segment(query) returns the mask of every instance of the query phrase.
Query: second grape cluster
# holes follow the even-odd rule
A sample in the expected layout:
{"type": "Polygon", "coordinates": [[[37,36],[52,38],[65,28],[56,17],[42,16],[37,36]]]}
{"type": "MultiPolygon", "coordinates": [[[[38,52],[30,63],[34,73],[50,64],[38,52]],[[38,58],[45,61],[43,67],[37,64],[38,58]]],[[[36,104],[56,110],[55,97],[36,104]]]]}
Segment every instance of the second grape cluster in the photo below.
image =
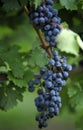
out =
{"type": "Polygon", "coordinates": [[[33,92],[34,91],[36,86],[38,86],[39,90],[38,91],[38,96],[35,100],[35,104],[37,108],[37,109],[40,113],[40,115],[36,116],[36,119],[39,123],[39,128],[46,127],[47,125],[47,124],[46,120],[50,118],[54,117],[54,116],[59,114],[59,107],[60,109],[62,105],[61,102],[61,98],[59,94],[59,93],[62,89],[62,86],[65,86],[67,77],[68,77],[69,73],[70,70],[71,72],[72,67],[66,63],[66,57],[62,57],[58,55],[58,52],[53,50],[52,53],[53,54],[53,58],[49,60],[49,63],[45,66],[42,68],[41,69],[39,74],[37,75],[35,75],[35,80],[30,81],[28,85],[29,86],[28,90],[31,92],[33,92]]]}
{"type": "Polygon", "coordinates": [[[33,8],[30,13],[29,16],[30,16],[30,20],[31,24],[37,25],[36,26],[37,28],[42,30],[43,34],[44,32],[45,40],[53,47],[57,46],[56,45],[56,41],[55,43],[56,37],[59,33],[61,29],[60,28],[61,19],[58,17],[58,12],[55,8],[54,10],[52,6],[53,5],[53,1],[51,0],[45,0],[44,3],[41,4],[36,10],[33,8]]]}

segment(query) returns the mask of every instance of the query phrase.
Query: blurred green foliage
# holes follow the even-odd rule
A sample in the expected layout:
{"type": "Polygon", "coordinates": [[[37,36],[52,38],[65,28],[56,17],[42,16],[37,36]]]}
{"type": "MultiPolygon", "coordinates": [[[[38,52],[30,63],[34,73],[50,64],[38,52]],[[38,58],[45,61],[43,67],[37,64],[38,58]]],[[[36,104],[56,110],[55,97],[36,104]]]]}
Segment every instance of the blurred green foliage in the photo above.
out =
{"type": "MultiPolygon", "coordinates": [[[[37,129],[35,124],[36,124],[35,120],[34,119],[36,112],[36,110],[34,104],[34,98],[36,95],[36,93],[32,95],[28,93],[27,92],[27,97],[25,93],[23,96],[24,91],[27,91],[27,83],[30,79],[34,78],[33,76],[33,72],[38,71],[40,67],[44,66],[47,62],[48,61],[45,55],[45,52],[41,49],[40,45],[41,45],[40,41],[36,33],[31,25],[30,26],[29,20],[27,16],[24,12],[23,7],[26,4],[28,0],[21,0],[22,6],[22,7],[20,6],[18,1],[16,0],[0,0],[0,75],[0,109],[7,111],[8,109],[14,107],[12,106],[17,105],[18,101],[23,101],[23,97],[25,97],[25,99],[23,103],[19,103],[18,107],[11,110],[6,113],[1,111],[0,114],[0,123],[1,121],[0,130],[4,129],[8,130],[12,128],[12,130],[14,130],[16,126],[19,127],[18,130],[21,130],[22,124],[25,130],[30,127],[33,123],[34,128],[37,129]],[[29,127],[26,126],[26,124],[29,125],[29,127]],[[11,127],[10,126],[11,123],[11,127]]],[[[63,91],[61,93],[63,105],[59,119],[65,120],[64,119],[64,114],[65,112],[67,116],[67,120],[66,118],[67,121],[69,116],[72,120],[76,120],[77,127],[82,130],[83,128],[83,100],[82,102],[83,96],[83,66],[79,66],[80,59],[81,60],[83,60],[83,50],[82,40],[80,46],[80,40],[77,47],[77,39],[69,41],[73,43],[71,43],[73,48],[68,47],[70,48],[65,47],[66,43],[67,45],[71,44],[69,43],[66,38],[65,45],[61,43],[62,40],[59,39],[61,47],[59,43],[58,51],[62,54],[60,55],[66,55],[69,63],[75,66],[72,72],[70,73],[70,77],[67,82],[67,87],[64,87],[63,91]],[[73,116],[71,118],[70,115],[71,115],[73,116]],[[72,48],[72,52],[71,54],[71,50],[72,48]],[[69,51],[66,50],[69,49],[69,51]],[[63,49],[64,51],[61,50],[63,49]]],[[[83,39],[83,1],[81,0],[71,0],[73,1],[67,0],[54,0],[54,8],[55,8],[59,10],[59,16],[61,17],[64,28],[68,29],[70,28],[73,32],[69,37],[70,40],[72,34],[76,34],[77,35],[82,39],[79,40],[83,39]]],[[[40,4],[41,0],[34,0],[30,0],[30,4],[31,4],[35,1],[36,3],[36,7],[40,4]]],[[[53,119],[54,123],[57,121],[53,119]]],[[[65,36],[67,36],[66,34],[65,32],[65,36]]],[[[72,37],[74,39],[74,35],[72,37]]]]}

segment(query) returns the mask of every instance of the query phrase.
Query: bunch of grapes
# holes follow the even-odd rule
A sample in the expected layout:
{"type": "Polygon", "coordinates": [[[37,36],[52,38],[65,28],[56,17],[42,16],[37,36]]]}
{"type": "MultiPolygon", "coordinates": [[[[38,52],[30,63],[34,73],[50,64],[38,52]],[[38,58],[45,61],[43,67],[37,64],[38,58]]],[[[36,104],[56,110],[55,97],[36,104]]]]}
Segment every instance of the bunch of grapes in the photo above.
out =
{"type": "Polygon", "coordinates": [[[28,88],[30,92],[33,92],[34,91],[36,86],[40,87],[39,88],[38,92],[38,96],[35,100],[35,104],[37,108],[37,109],[40,113],[41,114],[37,116],[36,119],[39,123],[39,128],[46,127],[47,125],[46,120],[50,118],[54,117],[54,116],[59,114],[59,107],[60,109],[62,105],[61,102],[61,98],[59,94],[59,93],[62,89],[62,86],[65,86],[67,77],[68,77],[69,73],[70,70],[71,72],[72,67],[66,63],[66,57],[62,57],[58,55],[58,52],[53,50],[52,53],[53,54],[53,58],[49,60],[49,63],[45,66],[42,68],[41,69],[39,74],[37,75],[35,75],[35,80],[30,81],[28,85],[30,87],[28,88]]]}
{"type": "Polygon", "coordinates": [[[50,60],[49,58],[49,63],[43,67],[41,68],[39,73],[35,75],[35,79],[30,81],[28,84],[28,90],[31,92],[33,92],[38,85],[38,96],[35,100],[35,104],[39,113],[40,114],[36,116],[36,119],[39,123],[39,128],[46,127],[47,125],[47,121],[48,119],[53,117],[59,114],[59,107],[60,109],[62,105],[61,101],[60,92],[61,91],[63,86],[65,86],[66,82],[67,77],[68,79],[69,73],[72,69],[71,65],[67,64],[65,56],[59,56],[58,52],[54,50],[54,47],[56,47],[56,43],[55,41],[57,36],[60,32],[61,28],[60,27],[61,20],[60,19],[57,15],[58,15],[58,11],[54,9],[53,10],[52,4],[53,6],[53,0],[44,0],[44,2],[42,2],[40,6],[37,7],[37,9],[34,8],[31,10],[29,15],[31,24],[36,26],[37,29],[41,29],[42,33],[43,32],[45,39],[48,43],[50,45],[51,49],[52,56],[50,60]]]}
{"type": "Polygon", "coordinates": [[[58,16],[58,11],[54,9],[53,10],[52,4],[53,6],[53,1],[51,0],[45,0],[35,11],[34,7],[33,10],[30,12],[29,17],[30,15],[30,20],[31,24],[36,25],[37,28],[42,30],[43,33],[45,37],[45,40],[53,47],[57,46],[56,45],[56,42],[55,41],[56,37],[59,33],[61,29],[60,25],[61,21],[61,20],[58,16]]]}

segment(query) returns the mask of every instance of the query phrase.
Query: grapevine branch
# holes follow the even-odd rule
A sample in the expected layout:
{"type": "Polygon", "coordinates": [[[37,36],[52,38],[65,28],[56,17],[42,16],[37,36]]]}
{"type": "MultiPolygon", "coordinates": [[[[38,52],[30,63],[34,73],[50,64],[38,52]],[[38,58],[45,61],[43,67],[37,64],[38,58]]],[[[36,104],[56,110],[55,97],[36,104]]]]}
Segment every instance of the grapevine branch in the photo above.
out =
{"type": "MultiPolygon", "coordinates": [[[[46,42],[40,30],[35,27],[37,26],[33,25],[33,27],[37,33],[39,37],[42,44],[41,47],[48,53],[50,57],[52,57],[51,48],[50,47],[46,42]]],[[[27,6],[24,6],[24,12],[25,10],[26,14],[29,14],[29,10],[28,10],[27,6]]]]}
{"type": "Polygon", "coordinates": [[[48,56],[52,57],[52,55],[50,47],[46,42],[44,39],[42,34],[40,30],[36,29],[36,28],[33,24],[33,26],[39,37],[42,43],[41,47],[44,49],[45,49],[45,51],[50,55],[48,56]]]}

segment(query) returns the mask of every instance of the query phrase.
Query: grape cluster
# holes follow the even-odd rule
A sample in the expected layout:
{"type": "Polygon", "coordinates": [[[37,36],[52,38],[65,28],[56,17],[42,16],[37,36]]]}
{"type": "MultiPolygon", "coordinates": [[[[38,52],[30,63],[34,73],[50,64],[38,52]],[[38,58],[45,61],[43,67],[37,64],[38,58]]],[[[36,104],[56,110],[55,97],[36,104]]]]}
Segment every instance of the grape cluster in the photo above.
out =
{"type": "Polygon", "coordinates": [[[54,117],[54,116],[59,114],[59,107],[60,109],[62,105],[61,102],[61,98],[59,94],[59,93],[62,89],[62,85],[63,86],[66,84],[66,80],[69,74],[69,70],[70,72],[72,68],[69,64],[66,63],[66,57],[62,56],[62,57],[58,55],[58,52],[54,50],[52,50],[53,58],[50,59],[48,64],[40,69],[40,73],[37,75],[35,75],[35,80],[29,82],[28,86],[30,87],[28,88],[30,92],[33,92],[34,91],[36,86],[37,86],[39,87],[38,92],[38,96],[35,100],[35,104],[37,108],[37,109],[40,113],[37,117],[36,115],[36,119],[39,123],[39,128],[46,127],[47,125],[47,119],[54,117]]]}
{"type": "Polygon", "coordinates": [[[49,44],[51,48],[51,51],[52,55],[51,59],[50,59],[48,64],[41,68],[39,73],[37,74],[35,74],[35,79],[30,81],[28,84],[28,89],[31,93],[32,92],[35,90],[36,86],[38,86],[38,96],[35,100],[35,104],[37,108],[37,109],[40,114],[36,116],[36,119],[39,123],[39,128],[46,127],[47,125],[47,121],[48,119],[53,117],[59,114],[59,109],[60,109],[62,105],[61,101],[60,92],[61,91],[63,86],[65,86],[66,82],[67,77],[68,79],[69,73],[72,69],[71,65],[67,64],[65,56],[59,56],[58,52],[54,50],[54,47],[56,47],[56,38],[58,34],[59,34],[61,29],[60,24],[61,24],[61,20],[58,16],[58,11],[52,7],[53,5],[53,0],[43,0],[43,1],[40,6],[39,5],[36,9],[34,8],[31,10],[29,15],[31,24],[36,26],[36,28],[41,30],[43,32],[45,39],[49,44]]]}
{"type": "Polygon", "coordinates": [[[61,29],[60,28],[61,19],[58,17],[58,12],[55,8],[54,10],[52,6],[53,4],[53,0],[44,0],[44,3],[43,3],[36,9],[33,8],[32,12],[31,10],[29,16],[30,16],[30,20],[31,24],[36,25],[37,28],[42,30],[43,33],[45,37],[45,40],[53,47],[54,47],[56,46],[56,42],[55,41],[56,37],[59,33],[61,29]]]}

